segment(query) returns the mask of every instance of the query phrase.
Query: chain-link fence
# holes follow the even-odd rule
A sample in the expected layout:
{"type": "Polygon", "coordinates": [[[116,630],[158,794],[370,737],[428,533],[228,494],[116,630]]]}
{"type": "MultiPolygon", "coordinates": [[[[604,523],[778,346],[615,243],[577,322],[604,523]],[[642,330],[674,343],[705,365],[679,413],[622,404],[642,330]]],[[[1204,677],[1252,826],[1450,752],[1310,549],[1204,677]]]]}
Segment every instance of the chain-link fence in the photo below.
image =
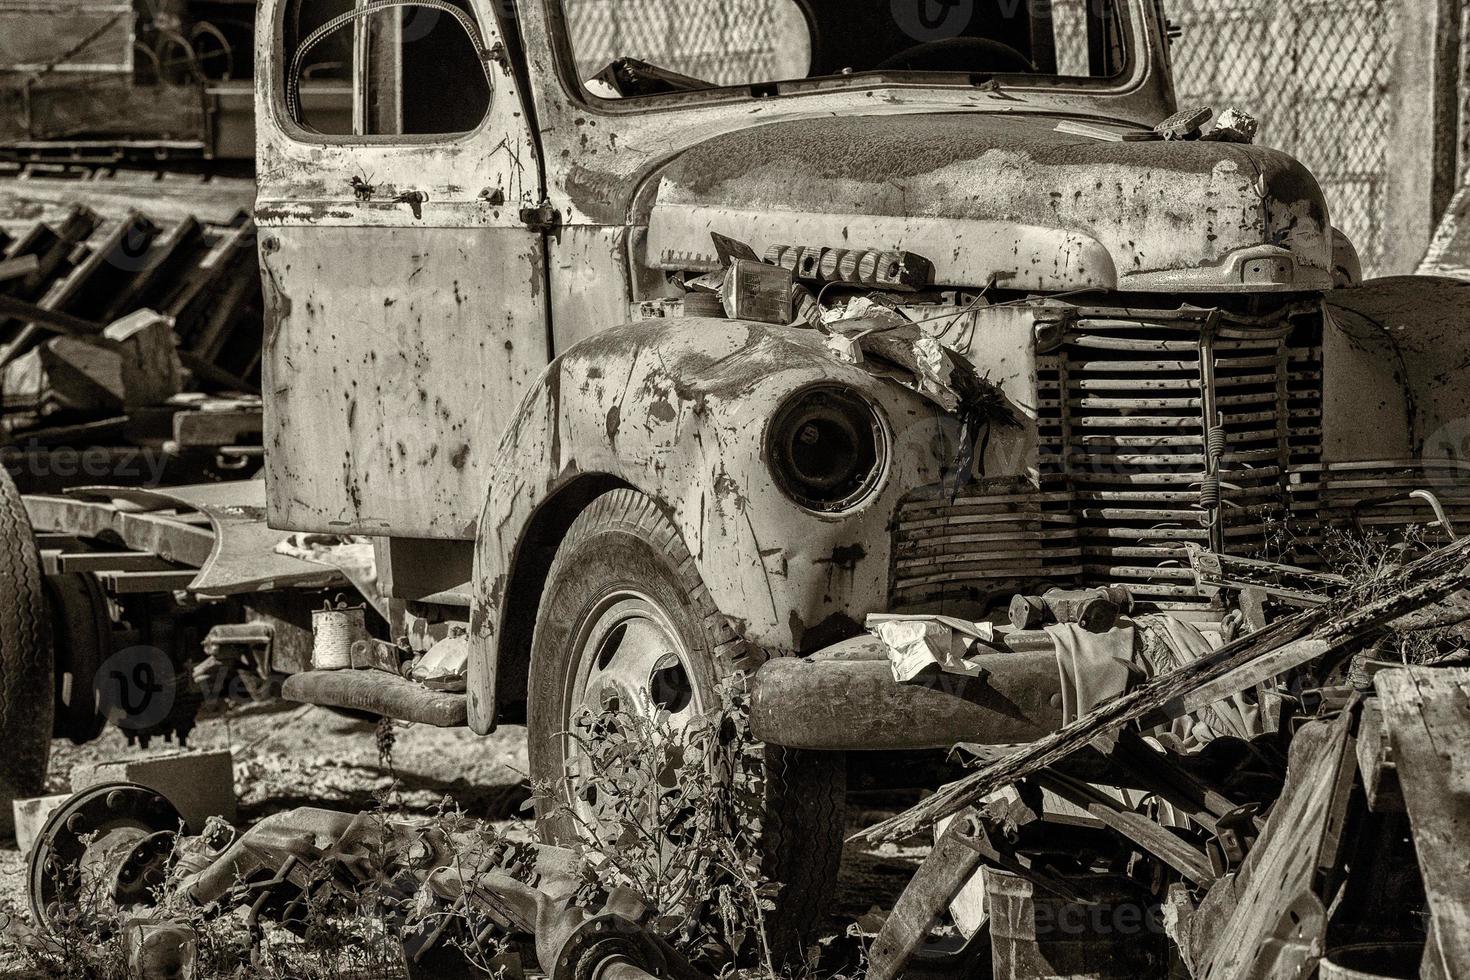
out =
{"type": "Polygon", "coordinates": [[[1239,106],[1262,121],[1258,142],[1290,152],[1313,170],[1326,194],[1334,223],[1357,244],[1367,275],[1375,274],[1385,257],[1386,177],[1390,161],[1390,121],[1395,22],[1402,0],[1167,0],[1168,17],[1184,31],[1173,47],[1177,93],[1181,105],[1239,106]]]}
{"type": "Polygon", "coordinates": [[[782,21],[783,14],[790,16],[790,4],[777,2],[729,3],[719,0],[599,0],[568,0],[564,3],[582,78],[590,78],[620,56],[636,58],[718,84],[735,84],[779,78],[783,49],[791,44],[790,23],[782,21]]]}

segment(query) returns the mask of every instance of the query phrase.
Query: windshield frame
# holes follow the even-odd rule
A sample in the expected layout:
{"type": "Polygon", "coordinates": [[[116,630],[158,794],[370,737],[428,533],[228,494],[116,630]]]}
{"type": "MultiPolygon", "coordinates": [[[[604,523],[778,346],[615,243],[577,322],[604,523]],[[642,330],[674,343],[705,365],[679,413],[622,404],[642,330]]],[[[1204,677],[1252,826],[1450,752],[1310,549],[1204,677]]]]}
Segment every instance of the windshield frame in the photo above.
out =
{"type": "Polygon", "coordinates": [[[1111,77],[1068,76],[997,73],[930,72],[876,70],[769,82],[710,87],[706,89],[606,99],[588,90],[578,71],[572,36],[563,0],[542,0],[556,72],[564,92],[587,108],[609,114],[636,114],[695,105],[765,102],[773,98],[822,92],[867,91],[878,89],[929,90],[941,93],[962,93],[995,89],[1043,95],[1118,97],[1134,94],[1148,79],[1152,70],[1166,70],[1166,66],[1152,64],[1153,50],[1147,28],[1151,0],[1116,0],[1126,43],[1123,70],[1111,77]]]}

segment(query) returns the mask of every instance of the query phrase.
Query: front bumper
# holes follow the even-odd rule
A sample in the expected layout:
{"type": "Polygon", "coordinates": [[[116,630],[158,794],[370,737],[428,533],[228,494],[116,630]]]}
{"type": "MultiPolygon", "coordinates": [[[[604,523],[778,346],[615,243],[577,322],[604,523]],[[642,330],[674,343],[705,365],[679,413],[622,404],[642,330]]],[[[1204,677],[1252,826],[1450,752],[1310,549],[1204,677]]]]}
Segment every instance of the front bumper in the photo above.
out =
{"type": "Polygon", "coordinates": [[[895,681],[883,642],[874,636],[855,637],[806,658],[780,658],[766,663],[752,681],[751,720],[753,734],[761,741],[798,749],[838,751],[905,751],[949,748],[958,742],[1000,745],[1029,743],[1055,732],[1063,724],[1061,684],[1055,651],[1044,633],[1036,643],[1018,644],[1016,652],[987,655],[977,660],[984,673],[974,678],[940,673],[906,685],[895,681]]]}

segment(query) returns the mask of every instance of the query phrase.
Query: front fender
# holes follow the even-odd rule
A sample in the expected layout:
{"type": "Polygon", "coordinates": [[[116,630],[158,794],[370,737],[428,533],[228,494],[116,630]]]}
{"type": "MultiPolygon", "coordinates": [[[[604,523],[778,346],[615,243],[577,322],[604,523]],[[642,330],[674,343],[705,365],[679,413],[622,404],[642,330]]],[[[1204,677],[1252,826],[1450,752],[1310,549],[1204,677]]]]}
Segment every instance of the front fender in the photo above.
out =
{"type": "Polygon", "coordinates": [[[469,691],[471,725],[478,731],[492,730],[497,703],[497,667],[509,646],[526,640],[509,635],[511,587],[531,526],[561,491],[591,475],[635,488],[657,501],[677,527],[718,607],[747,642],[775,652],[797,652],[851,635],[866,612],[886,604],[891,563],[888,527],[899,498],[912,487],[937,481],[945,458],[952,458],[944,413],[915,394],[828,355],[816,331],[733,320],[675,319],[643,321],[607,330],[571,348],[550,365],[526,398],[503,438],[477,535],[469,691]],[[795,504],[777,487],[766,466],[763,445],[767,421],[787,396],[817,382],[845,384],[864,393],[884,415],[890,432],[889,471],[874,495],[854,510],[838,516],[815,514],[795,504]]]}
{"type": "Polygon", "coordinates": [[[1445,277],[1418,275],[1369,280],[1358,287],[1334,290],[1326,300],[1336,331],[1349,339],[1354,354],[1334,362],[1331,333],[1328,346],[1325,421],[1329,460],[1400,457],[1470,460],[1470,312],[1470,281],[1445,277]],[[1342,393],[1342,398],[1331,397],[1334,388],[1342,393]]]}

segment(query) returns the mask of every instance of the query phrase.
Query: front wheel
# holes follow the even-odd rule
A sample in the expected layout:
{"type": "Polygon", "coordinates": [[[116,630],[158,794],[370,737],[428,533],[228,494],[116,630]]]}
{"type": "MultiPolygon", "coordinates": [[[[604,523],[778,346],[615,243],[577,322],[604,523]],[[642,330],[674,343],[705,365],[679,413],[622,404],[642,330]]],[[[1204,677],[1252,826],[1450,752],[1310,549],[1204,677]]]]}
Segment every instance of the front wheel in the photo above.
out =
{"type": "MultiPolygon", "coordinates": [[[[538,822],[543,836],[556,843],[575,843],[582,838],[576,808],[587,804],[579,779],[586,771],[576,740],[568,735],[580,715],[610,710],[667,712],[667,723],[677,731],[720,707],[720,685],[735,673],[756,667],[745,644],[718,611],[675,527],[646,495],[620,489],[597,499],[578,517],[561,544],[547,578],[533,638],[528,711],[529,763],[534,784],[554,789],[554,797],[538,799],[538,822]]],[[[759,827],[747,835],[759,850],[763,875],[781,886],[766,918],[768,943],[780,954],[790,955],[812,940],[831,899],[841,855],[845,788],[845,760],[840,754],[800,752],[765,745],[759,749],[760,769],[750,784],[758,788],[759,827]]]]}

